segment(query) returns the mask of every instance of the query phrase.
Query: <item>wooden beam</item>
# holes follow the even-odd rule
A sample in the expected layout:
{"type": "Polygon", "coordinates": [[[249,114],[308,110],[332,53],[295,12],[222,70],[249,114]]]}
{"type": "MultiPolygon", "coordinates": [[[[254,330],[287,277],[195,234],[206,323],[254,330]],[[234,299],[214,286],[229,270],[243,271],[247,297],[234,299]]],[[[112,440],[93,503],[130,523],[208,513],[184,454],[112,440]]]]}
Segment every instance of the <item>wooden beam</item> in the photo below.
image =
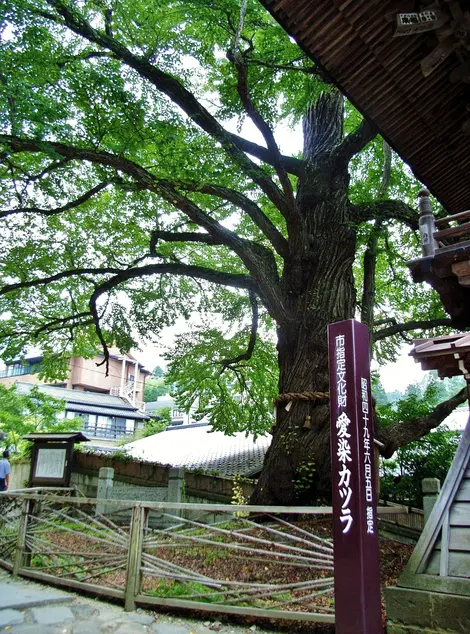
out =
{"type": "Polygon", "coordinates": [[[435,219],[435,223],[437,227],[447,227],[451,221],[459,222],[467,220],[470,220],[470,210],[469,210],[449,216],[439,219],[435,219]]]}
{"type": "Polygon", "coordinates": [[[452,263],[451,266],[452,271],[457,277],[470,275],[470,259],[452,263]]]}
{"type": "Polygon", "coordinates": [[[460,237],[470,232],[470,221],[457,226],[451,227],[434,232],[434,238],[437,240],[441,240],[445,238],[453,238],[460,237]]]}

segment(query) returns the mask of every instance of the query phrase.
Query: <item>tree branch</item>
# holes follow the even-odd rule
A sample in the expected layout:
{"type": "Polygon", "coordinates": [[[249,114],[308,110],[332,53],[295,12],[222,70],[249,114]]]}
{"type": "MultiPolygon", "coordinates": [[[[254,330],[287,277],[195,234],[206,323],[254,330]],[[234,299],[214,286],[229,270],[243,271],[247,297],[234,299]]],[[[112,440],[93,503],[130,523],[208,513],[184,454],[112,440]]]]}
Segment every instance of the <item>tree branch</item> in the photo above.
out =
{"type": "Polygon", "coordinates": [[[137,56],[115,39],[95,29],[84,19],[78,13],[76,9],[72,10],[60,0],[46,0],[48,4],[56,9],[69,29],[78,35],[112,52],[116,58],[135,70],[142,78],[146,79],[161,92],[165,94],[188,115],[193,122],[218,142],[237,165],[244,171],[247,176],[255,182],[282,213],[287,216],[289,212],[289,204],[283,194],[265,171],[250,159],[246,155],[234,142],[231,136],[196,98],[177,79],[154,66],[146,59],[137,56]]]}
{"type": "Polygon", "coordinates": [[[228,59],[233,63],[237,72],[237,91],[243,106],[246,112],[255,125],[260,131],[272,155],[274,160],[273,164],[282,187],[283,191],[292,213],[296,213],[296,203],[292,186],[283,165],[281,155],[272,131],[270,127],[258,111],[250,97],[248,83],[247,68],[242,55],[239,51],[233,50],[227,54],[228,59]]]}
{"type": "Polygon", "coordinates": [[[352,205],[352,219],[358,223],[373,220],[380,220],[384,221],[391,220],[397,220],[405,224],[414,230],[418,230],[418,213],[404,202],[396,200],[378,200],[378,201],[356,205],[352,205]]]}
{"type": "Polygon", "coordinates": [[[87,319],[83,321],[79,321],[70,325],[70,321],[74,322],[83,318],[84,317],[90,317],[90,312],[86,311],[79,313],[62,318],[57,318],[49,321],[45,324],[35,330],[32,336],[36,339],[43,331],[51,332],[62,329],[71,327],[73,328],[79,325],[88,325],[94,322],[92,319],[87,319]]]}
{"type": "Polygon", "coordinates": [[[36,287],[49,284],[59,280],[71,277],[89,274],[96,275],[104,275],[112,273],[115,274],[119,273],[122,269],[114,268],[79,268],[64,271],[45,278],[41,278],[13,284],[6,285],[0,289],[0,295],[5,295],[13,291],[36,287]]]}
{"type": "Polygon", "coordinates": [[[404,446],[426,435],[441,424],[457,406],[465,402],[468,397],[467,386],[451,398],[436,406],[428,416],[394,424],[384,428],[379,428],[378,433],[378,440],[386,446],[380,449],[380,453],[387,458],[391,457],[398,447],[404,446]]]}
{"type": "MultiPolygon", "coordinates": [[[[6,145],[12,153],[30,152],[54,155],[59,155],[69,160],[80,160],[98,164],[120,170],[124,172],[133,178],[138,182],[150,188],[155,184],[156,180],[154,176],[144,168],[136,163],[124,157],[115,155],[108,152],[66,145],[62,143],[46,141],[30,138],[24,138],[16,136],[0,134],[0,144],[6,145]]],[[[0,158],[4,158],[6,154],[2,154],[0,158]]]]}
{"type": "Polygon", "coordinates": [[[381,329],[373,334],[373,340],[378,341],[393,335],[415,330],[424,330],[442,326],[451,326],[453,321],[449,318],[439,318],[437,319],[418,321],[412,321],[401,324],[396,323],[386,328],[381,329]]]}
{"type": "MultiPolygon", "coordinates": [[[[40,141],[33,139],[27,139],[0,134],[0,142],[8,146],[12,152],[45,152],[54,153],[70,159],[82,160],[102,165],[125,172],[145,188],[158,194],[168,202],[187,215],[192,221],[201,226],[222,243],[232,248],[246,264],[248,256],[253,253],[253,248],[258,250],[263,247],[240,237],[233,232],[225,228],[200,209],[197,205],[177,191],[173,183],[156,179],[153,175],[144,168],[131,160],[106,152],[68,146],[61,143],[40,141]]],[[[259,267],[259,260],[255,263],[259,267]]],[[[265,253],[270,253],[267,249],[265,253]]]]}
{"type": "Polygon", "coordinates": [[[286,257],[288,250],[288,245],[287,241],[276,227],[255,202],[239,192],[226,187],[209,184],[191,188],[189,185],[187,190],[199,191],[199,192],[215,196],[228,201],[240,208],[243,209],[261,231],[265,234],[279,255],[286,257]]]}
{"type": "Polygon", "coordinates": [[[323,83],[332,84],[332,80],[319,68],[315,66],[302,67],[291,64],[278,64],[254,58],[250,57],[246,59],[247,64],[260,66],[277,70],[295,71],[319,77],[323,83]]]}
{"type": "Polygon", "coordinates": [[[100,318],[98,313],[97,302],[100,294],[96,295],[96,289],[89,301],[89,307],[96,333],[102,347],[104,358],[102,362],[96,363],[96,366],[99,367],[105,363],[105,376],[108,376],[109,372],[109,364],[110,352],[101,327],[100,318]]]}
{"type": "MultiPolygon", "coordinates": [[[[242,150],[268,164],[273,166],[275,159],[270,150],[265,147],[243,138],[233,133],[228,133],[229,136],[234,144],[242,150]]],[[[284,155],[281,155],[281,160],[284,168],[287,172],[297,176],[301,176],[304,169],[304,164],[303,160],[297,158],[284,155]]]]}
{"type": "Polygon", "coordinates": [[[361,321],[371,329],[374,321],[374,313],[376,290],[376,283],[375,279],[379,239],[382,231],[382,221],[377,220],[369,236],[363,260],[363,289],[361,301],[361,321]]]}
{"type": "Polygon", "coordinates": [[[113,57],[111,53],[103,51],[92,51],[87,53],[86,52],[78,55],[72,55],[64,58],[57,62],[57,67],[61,68],[67,64],[76,61],[88,61],[92,59],[107,58],[109,59],[113,57]]]}
{"type": "Polygon", "coordinates": [[[248,361],[251,357],[255,348],[258,326],[259,313],[258,308],[258,304],[255,295],[251,290],[249,294],[252,311],[252,321],[249,342],[245,352],[231,359],[224,359],[217,362],[225,368],[234,365],[242,361],[248,361]]]}
{"type": "Polygon", "coordinates": [[[0,211],[0,218],[15,214],[24,213],[34,213],[49,216],[59,214],[74,208],[78,207],[106,188],[111,183],[105,182],[94,187],[75,200],[72,201],[60,207],[51,209],[43,209],[36,207],[25,207],[0,211]]]}
{"type": "Polygon", "coordinates": [[[214,283],[237,288],[244,288],[252,292],[256,292],[257,288],[253,279],[248,276],[239,274],[231,274],[202,267],[187,265],[180,263],[167,263],[165,264],[153,264],[133,269],[124,270],[97,286],[89,300],[89,306],[97,335],[103,348],[104,360],[99,365],[106,363],[106,372],[108,372],[109,362],[109,350],[102,331],[97,306],[97,302],[102,295],[112,290],[124,282],[133,279],[156,274],[168,274],[193,277],[214,283]]]}
{"type": "Polygon", "coordinates": [[[257,286],[253,279],[249,276],[241,274],[227,273],[198,266],[193,266],[180,263],[157,263],[126,269],[108,268],[72,269],[44,278],[4,286],[0,291],[0,295],[4,295],[15,290],[19,290],[48,284],[61,279],[88,274],[100,275],[115,274],[110,278],[96,287],[95,294],[100,288],[104,292],[113,288],[119,284],[129,280],[156,274],[171,274],[198,278],[218,284],[249,290],[258,291],[257,286]]]}
{"type": "Polygon", "coordinates": [[[50,333],[65,329],[69,330],[81,326],[94,324],[90,311],[78,313],[62,318],[58,318],[52,319],[38,328],[27,331],[15,331],[8,334],[9,337],[27,337],[29,342],[35,341],[41,333],[45,332],[50,333]],[[91,317],[88,319],[82,319],[85,317],[91,317]]]}
{"type": "MultiPolygon", "coordinates": [[[[376,272],[378,252],[378,245],[383,229],[382,230],[383,220],[376,220],[373,228],[369,236],[364,256],[363,265],[363,289],[361,305],[361,321],[368,326],[371,331],[374,323],[374,314],[376,291],[376,272]]],[[[382,178],[379,190],[379,197],[385,196],[388,190],[390,182],[391,166],[392,155],[390,147],[386,141],[383,141],[384,160],[383,161],[382,178]]],[[[372,336],[369,341],[372,343],[372,336]]]]}
{"type": "Polygon", "coordinates": [[[333,159],[343,164],[346,164],[367,145],[378,134],[378,130],[372,122],[368,119],[363,119],[357,128],[353,132],[346,136],[342,142],[333,153],[333,159]]]}
{"type": "Polygon", "coordinates": [[[188,198],[182,195],[173,184],[167,181],[157,181],[156,186],[160,195],[173,205],[179,209],[194,222],[202,227],[223,244],[229,247],[238,255],[249,271],[257,275],[258,280],[265,280],[272,289],[279,286],[279,282],[276,263],[272,251],[262,245],[238,236],[235,232],[227,229],[207,214],[188,198]]]}
{"type": "MultiPolygon", "coordinates": [[[[143,167],[128,159],[106,152],[74,147],[54,142],[47,142],[31,139],[25,139],[0,134],[0,142],[8,146],[11,152],[38,152],[56,154],[72,159],[78,159],[107,166],[126,173],[137,181],[140,186],[159,195],[170,204],[180,210],[193,222],[203,228],[217,240],[235,252],[249,270],[256,278],[260,288],[259,292],[272,316],[278,310],[276,319],[282,319],[286,317],[284,305],[275,258],[271,250],[264,246],[241,237],[223,226],[207,214],[192,201],[179,192],[174,183],[157,179],[143,167]]],[[[255,207],[250,207],[254,218],[255,207]]]]}
{"type": "Polygon", "coordinates": [[[151,232],[150,247],[150,255],[156,255],[156,247],[160,239],[166,242],[195,242],[210,245],[220,245],[224,243],[222,241],[207,233],[185,232],[174,232],[159,230],[155,230],[151,232]]]}
{"type": "Polygon", "coordinates": [[[384,140],[382,140],[383,151],[384,153],[383,165],[382,174],[382,178],[378,193],[378,197],[381,198],[385,197],[388,191],[390,184],[391,171],[392,161],[392,151],[390,145],[384,140]]]}

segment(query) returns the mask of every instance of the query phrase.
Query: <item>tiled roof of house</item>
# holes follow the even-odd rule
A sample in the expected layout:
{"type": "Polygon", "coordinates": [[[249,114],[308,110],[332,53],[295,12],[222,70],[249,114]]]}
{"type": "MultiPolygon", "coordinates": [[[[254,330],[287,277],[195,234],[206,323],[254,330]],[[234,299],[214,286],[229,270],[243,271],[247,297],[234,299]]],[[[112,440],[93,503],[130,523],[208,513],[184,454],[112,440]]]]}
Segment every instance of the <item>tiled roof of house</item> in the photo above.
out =
{"type": "MultiPolygon", "coordinates": [[[[40,384],[36,386],[40,391],[45,393],[54,398],[67,401],[66,410],[102,415],[115,416],[133,419],[148,419],[149,417],[136,409],[133,405],[123,398],[107,394],[76,390],[49,385],[44,385],[40,384]]],[[[29,393],[34,384],[24,382],[16,382],[17,388],[21,393],[25,394],[29,393]]]]}
{"type": "Polygon", "coordinates": [[[74,412],[81,413],[95,414],[98,415],[119,417],[136,420],[148,420],[149,416],[133,408],[129,409],[108,407],[98,407],[93,405],[81,404],[67,402],[66,410],[74,412]]]}
{"type": "Polygon", "coordinates": [[[221,432],[211,432],[209,425],[179,427],[128,444],[124,447],[130,455],[141,460],[168,465],[185,467],[189,469],[200,469],[217,471],[221,475],[228,476],[239,475],[248,476],[256,474],[261,470],[265,454],[271,442],[271,435],[259,436],[254,441],[254,436],[240,432],[228,437],[221,432]]]}

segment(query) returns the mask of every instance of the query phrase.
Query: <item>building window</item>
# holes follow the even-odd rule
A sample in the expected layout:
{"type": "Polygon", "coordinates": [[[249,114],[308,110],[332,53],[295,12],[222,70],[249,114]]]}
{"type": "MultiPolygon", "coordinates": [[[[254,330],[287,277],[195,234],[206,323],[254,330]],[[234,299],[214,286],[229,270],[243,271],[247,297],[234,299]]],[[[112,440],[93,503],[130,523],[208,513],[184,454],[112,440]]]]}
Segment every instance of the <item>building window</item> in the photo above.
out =
{"type": "Polygon", "coordinates": [[[116,417],[115,421],[116,427],[116,432],[125,434],[126,430],[126,419],[122,417],[116,417]]]}
{"type": "Polygon", "coordinates": [[[42,368],[42,364],[26,364],[16,363],[11,365],[10,365],[5,369],[0,371],[0,378],[19,376],[31,374],[37,374],[42,368]]]}
{"type": "Polygon", "coordinates": [[[90,415],[87,413],[80,413],[76,415],[82,420],[83,425],[83,429],[86,430],[88,428],[90,420],[90,415]]]}

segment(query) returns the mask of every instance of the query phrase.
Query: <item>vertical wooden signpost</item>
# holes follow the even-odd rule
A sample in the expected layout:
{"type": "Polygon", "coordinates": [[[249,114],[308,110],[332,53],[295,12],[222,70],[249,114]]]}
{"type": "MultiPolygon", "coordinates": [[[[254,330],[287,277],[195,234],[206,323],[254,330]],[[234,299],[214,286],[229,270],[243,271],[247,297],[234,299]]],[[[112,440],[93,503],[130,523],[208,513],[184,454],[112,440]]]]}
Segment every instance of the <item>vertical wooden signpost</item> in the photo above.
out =
{"type": "Polygon", "coordinates": [[[375,475],[372,413],[370,383],[369,332],[366,326],[353,319],[329,325],[328,332],[330,371],[330,394],[333,522],[335,581],[335,616],[336,634],[378,634],[382,633],[378,536],[377,532],[375,475]]]}

